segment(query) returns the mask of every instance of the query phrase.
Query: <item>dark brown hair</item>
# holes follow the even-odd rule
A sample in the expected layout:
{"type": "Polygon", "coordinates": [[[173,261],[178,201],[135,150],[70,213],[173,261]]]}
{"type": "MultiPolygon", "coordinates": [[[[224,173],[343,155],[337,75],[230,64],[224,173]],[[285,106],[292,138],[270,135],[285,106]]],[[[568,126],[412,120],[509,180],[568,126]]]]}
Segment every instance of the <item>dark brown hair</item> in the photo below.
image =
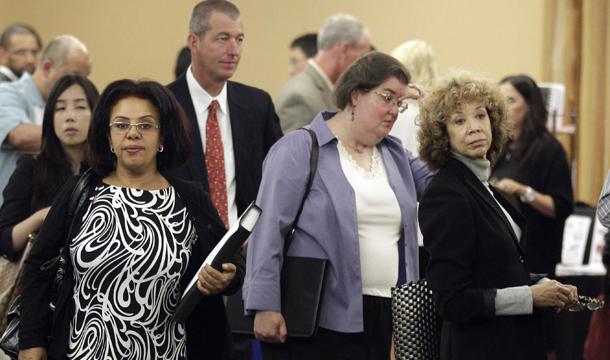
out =
{"type": "Polygon", "coordinates": [[[43,117],[41,150],[38,156],[36,157],[33,184],[34,193],[37,197],[46,198],[52,198],[57,191],[67,180],[73,174],[71,166],[64,151],[60,140],[55,132],[54,123],[55,109],[58,98],[69,88],[73,85],[78,85],[84,90],[89,108],[93,111],[95,103],[99,96],[99,92],[93,83],[85,77],[78,75],[65,75],[56,82],[49,95],[49,98],[46,104],[43,117]]]}
{"type": "Polygon", "coordinates": [[[383,83],[390,78],[394,77],[404,84],[410,83],[410,74],[402,64],[396,59],[389,55],[378,52],[371,52],[361,57],[351,64],[338,80],[334,87],[333,94],[333,99],[338,108],[344,110],[348,105],[352,105],[351,95],[354,90],[358,89],[365,92],[375,88],[383,83]]]}
{"type": "Polygon", "coordinates": [[[110,135],[110,117],[113,109],[120,100],[132,97],[149,101],[159,112],[160,120],[160,138],[163,142],[164,151],[157,154],[157,169],[162,172],[177,168],[185,164],[190,157],[193,148],[189,122],[184,112],[171,92],[162,85],[156,82],[147,80],[136,80],[125,79],[116,81],[108,85],[99,98],[94,110],[89,131],[89,150],[87,156],[89,164],[94,171],[102,176],[106,176],[116,168],[116,155],[111,152],[109,139],[110,135]]]}

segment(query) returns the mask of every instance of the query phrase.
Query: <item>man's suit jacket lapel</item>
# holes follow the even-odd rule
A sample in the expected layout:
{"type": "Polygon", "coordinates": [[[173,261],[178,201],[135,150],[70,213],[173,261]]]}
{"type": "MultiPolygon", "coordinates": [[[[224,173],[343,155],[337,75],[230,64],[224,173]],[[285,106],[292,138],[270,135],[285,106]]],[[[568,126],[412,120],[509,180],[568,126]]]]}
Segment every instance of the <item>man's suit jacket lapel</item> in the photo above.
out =
{"type": "Polygon", "coordinates": [[[187,82],[185,73],[176,80],[176,85],[173,89],[175,96],[185,112],[190,124],[193,144],[193,152],[191,161],[187,163],[186,167],[190,175],[191,180],[200,182],[206,192],[209,192],[209,185],[207,177],[207,169],[205,163],[205,153],[204,155],[201,133],[199,127],[195,110],[187,82]]]}

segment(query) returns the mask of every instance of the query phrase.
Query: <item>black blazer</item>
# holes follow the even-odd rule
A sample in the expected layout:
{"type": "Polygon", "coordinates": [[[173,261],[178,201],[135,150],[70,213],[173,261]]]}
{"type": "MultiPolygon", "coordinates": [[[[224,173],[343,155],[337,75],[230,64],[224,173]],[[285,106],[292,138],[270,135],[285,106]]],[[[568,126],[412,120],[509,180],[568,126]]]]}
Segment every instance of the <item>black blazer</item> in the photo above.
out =
{"type": "MultiPolygon", "coordinates": [[[[282,135],[278,117],[270,96],[265,91],[228,80],[227,93],[234,151],[236,174],[236,204],[240,215],[256,197],[262,176],[262,164],[267,153],[271,147],[282,135]]],[[[209,186],[201,136],[196,114],[187,83],[186,74],[182,74],[176,81],[166,86],[173,92],[189,119],[193,137],[194,150],[193,155],[187,164],[172,173],[185,180],[198,181],[203,185],[205,191],[209,192],[209,186]]]]}
{"type": "Polygon", "coordinates": [[[521,239],[526,237],[526,219],[492,187],[494,198],[477,177],[460,160],[452,159],[438,173],[424,192],[419,209],[419,220],[424,238],[425,247],[431,256],[426,277],[433,292],[437,309],[444,320],[441,344],[442,359],[546,359],[546,353],[538,308],[534,308],[534,315],[504,316],[495,316],[495,300],[496,289],[533,284],[524,257],[524,253],[508,220],[494,199],[498,200],[524,232],[521,239]]]}
{"type": "MultiPolygon", "coordinates": [[[[69,235],[65,220],[69,199],[79,177],[73,176],[69,180],[56,196],[55,200],[29,256],[25,261],[21,307],[22,314],[19,334],[20,346],[25,349],[47,345],[46,333],[47,307],[53,279],[40,270],[40,266],[57,255],[67,239],[72,239],[80,229],[81,221],[76,220],[69,235]]],[[[185,324],[187,336],[187,353],[189,359],[227,359],[233,357],[233,352],[230,327],[221,295],[232,295],[242,287],[245,271],[245,258],[239,253],[230,261],[236,265],[237,271],[233,280],[221,294],[205,297],[193,312],[185,324]]],[[[224,225],[209,197],[197,183],[189,182],[168,175],[164,175],[184,202],[197,232],[198,240],[194,245],[188,268],[180,280],[181,289],[185,288],[212,249],[226,232],[224,225]]],[[[48,354],[53,359],[64,359],[67,352],[70,331],[69,326],[75,310],[74,303],[71,299],[74,291],[73,275],[68,275],[60,288],[55,311],[53,315],[52,338],[48,354]]],[[[73,219],[81,219],[89,204],[85,203],[75,215],[73,219]]],[[[91,195],[95,186],[101,185],[101,178],[96,176],[90,183],[91,195]]],[[[71,264],[67,269],[67,274],[72,274],[71,264]]]]}

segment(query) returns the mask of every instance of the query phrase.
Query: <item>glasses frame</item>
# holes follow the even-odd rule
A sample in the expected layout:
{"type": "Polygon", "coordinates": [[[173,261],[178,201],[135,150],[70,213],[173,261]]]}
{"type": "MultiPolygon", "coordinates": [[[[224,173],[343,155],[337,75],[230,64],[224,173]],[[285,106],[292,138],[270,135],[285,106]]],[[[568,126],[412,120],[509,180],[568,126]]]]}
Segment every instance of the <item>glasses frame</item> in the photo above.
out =
{"type": "Polygon", "coordinates": [[[116,132],[114,133],[121,134],[128,133],[133,125],[134,126],[136,127],[136,131],[141,134],[146,134],[151,133],[155,129],[159,130],[162,126],[146,122],[133,124],[126,122],[121,121],[117,121],[110,124],[109,125],[110,130],[116,132]],[[116,129],[116,127],[112,127],[116,124],[121,124],[130,126],[128,127],[130,128],[124,130],[116,129]],[[149,130],[142,131],[140,128],[143,125],[151,126],[154,127],[149,130]]]}
{"type": "Polygon", "coordinates": [[[402,113],[408,109],[408,104],[406,99],[401,101],[396,100],[392,102],[392,97],[396,97],[392,94],[388,94],[380,92],[373,90],[369,90],[369,91],[378,95],[383,98],[387,105],[392,106],[397,106],[398,112],[402,113]]]}
{"type": "Polygon", "coordinates": [[[581,295],[578,295],[578,297],[577,306],[569,310],[573,312],[577,312],[585,309],[586,308],[592,311],[595,311],[600,309],[604,307],[605,305],[605,301],[598,300],[598,299],[585,296],[581,295]],[[599,307],[595,307],[598,306],[599,304],[599,307]]]}

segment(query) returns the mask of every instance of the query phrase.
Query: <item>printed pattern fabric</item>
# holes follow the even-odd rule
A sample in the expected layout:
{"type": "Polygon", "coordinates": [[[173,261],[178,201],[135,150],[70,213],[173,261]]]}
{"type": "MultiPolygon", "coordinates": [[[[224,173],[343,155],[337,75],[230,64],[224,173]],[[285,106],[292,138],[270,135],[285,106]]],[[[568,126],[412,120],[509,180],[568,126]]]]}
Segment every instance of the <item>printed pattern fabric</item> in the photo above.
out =
{"type": "Polygon", "coordinates": [[[218,101],[214,100],[209,107],[209,111],[208,118],[206,122],[206,146],[205,159],[207,171],[211,198],[214,205],[218,211],[225,226],[228,230],[228,205],[226,176],[224,160],[224,150],[217,118],[218,101]]]}
{"type": "Polygon", "coordinates": [[[75,313],[71,321],[68,359],[186,359],[186,335],[184,326],[173,321],[171,316],[181,297],[180,279],[186,270],[197,235],[183,202],[172,187],[160,190],[148,191],[104,185],[95,189],[93,198],[83,218],[83,225],[70,245],[71,260],[74,267],[75,287],[74,291],[75,313]]]}

